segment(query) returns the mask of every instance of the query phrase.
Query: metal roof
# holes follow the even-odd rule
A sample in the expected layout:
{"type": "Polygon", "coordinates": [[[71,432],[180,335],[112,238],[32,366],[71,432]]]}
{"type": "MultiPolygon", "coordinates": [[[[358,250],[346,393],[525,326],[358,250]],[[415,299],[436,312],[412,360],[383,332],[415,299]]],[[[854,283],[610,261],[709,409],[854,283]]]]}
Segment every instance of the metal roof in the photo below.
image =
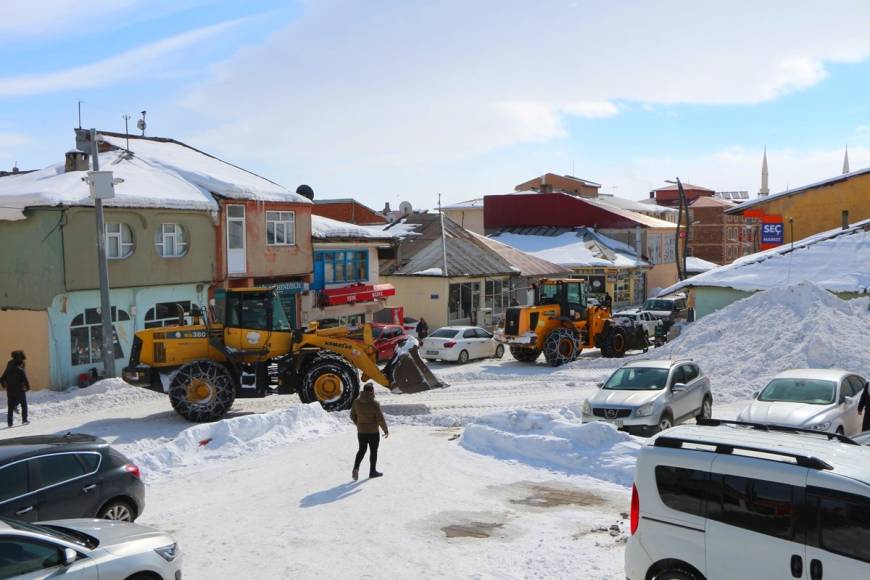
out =
{"type": "Polygon", "coordinates": [[[515,268],[519,268],[519,274],[526,277],[542,276],[566,275],[572,273],[571,269],[565,267],[534,256],[517,249],[511,246],[498,241],[472,232],[481,242],[497,253],[515,268]]]}
{"type": "Polygon", "coordinates": [[[747,209],[761,205],[771,200],[806,192],[810,190],[835,184],[856,177],[870,173],[870,168],[866,168],[840,175],[796,188],[762,197],[758,197],[754,200],[741,203],[733,208],[726,210],[727,214],[737,214],[747,209]]]}

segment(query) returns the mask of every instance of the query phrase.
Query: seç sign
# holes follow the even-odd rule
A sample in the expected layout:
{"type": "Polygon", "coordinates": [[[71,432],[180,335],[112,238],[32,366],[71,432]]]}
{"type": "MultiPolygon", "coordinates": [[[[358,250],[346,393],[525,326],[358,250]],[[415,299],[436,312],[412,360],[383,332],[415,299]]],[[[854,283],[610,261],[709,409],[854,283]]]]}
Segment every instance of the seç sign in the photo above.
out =
{"type": "Polygon", "coordinates": [[[761,243],[768,245],[781,245],[784,240],[784,227],[782,222],[775,222],[773,223],[762,223],[761,232],[761,243]]]}

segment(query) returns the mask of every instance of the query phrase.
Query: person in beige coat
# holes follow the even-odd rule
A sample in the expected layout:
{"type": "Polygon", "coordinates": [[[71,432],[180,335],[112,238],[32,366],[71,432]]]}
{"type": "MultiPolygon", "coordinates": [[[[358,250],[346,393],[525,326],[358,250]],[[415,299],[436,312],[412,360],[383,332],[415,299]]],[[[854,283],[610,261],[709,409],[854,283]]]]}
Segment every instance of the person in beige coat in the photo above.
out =
{"type": "Polygon", "coordinates": [[[353,403],[350,416],[357,428],[358,434],[359,449],[356,455],[352,476],[353,480],[357,480],[359,468],[367,449],[369,450],[370,466],[369,478],[381,477],[383,473],[376,471],[377,456],[380,437],[379,428],[383,430],[385,438],[389,437],[389,431],[379,404],[375,399],[373,386],[370,382],[364,386],[363,391],[357,400],[353,403]]]}

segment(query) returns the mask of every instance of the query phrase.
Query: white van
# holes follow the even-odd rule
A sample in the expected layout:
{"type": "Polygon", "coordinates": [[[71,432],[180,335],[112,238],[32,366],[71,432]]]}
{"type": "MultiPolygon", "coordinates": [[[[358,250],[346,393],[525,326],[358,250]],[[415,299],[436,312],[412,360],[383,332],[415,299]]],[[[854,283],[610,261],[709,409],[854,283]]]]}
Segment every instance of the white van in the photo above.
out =
{"type": "Polygon", "coordinates": [[[777,579],[844,580],[870,578],[870,449],[839,435],[707,419],[699,425],[676,426],[653,439],[639,454],[631,503],[631,535],[624,555],[627,580],[777,579]]]}

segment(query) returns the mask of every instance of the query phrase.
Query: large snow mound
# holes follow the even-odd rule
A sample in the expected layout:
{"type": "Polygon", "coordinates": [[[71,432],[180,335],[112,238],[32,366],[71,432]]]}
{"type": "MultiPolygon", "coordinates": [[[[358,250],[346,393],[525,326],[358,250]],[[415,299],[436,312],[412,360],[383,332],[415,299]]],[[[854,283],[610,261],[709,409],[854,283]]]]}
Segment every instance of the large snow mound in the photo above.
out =
{"type": "Polygon", "coordinates": [[[759,390],[776,374],[785,370],[799,368],[841,368],[866,375],[870,370],[870,318],[867,299],[844,301],[814,283],[804,282],[793,286],[772,289],[757,293],[686,326],[682,335],[662,348],[651,351],[646,358],[692,357],[711,379],[715,401],[724,403],[750,398],[753,392],[759,390]]]}
{"type": "Polygon", "coordinates": [[[636,439],[604,422],[581,423],[580,410],[565,407],[557,413],[534,412],[522,410],[507,411],[481,417],[466,427],[462,436],[461,445],[468,450],[502,459],[519,461],[534,466],[577,475],[585,475],[627,486],[632,484],[636,458],[642,444],[636,439]]]}
{"type": "Polygon", "coordinates": [[[347,422],[325,411],[318,405],[298,405],[288,409],[261,414],[251,414],[194,426],[185,430],[172,440],[130,457],[142,470],[143,476],[150,480],[160,479],[179,469],[185,469],[211,461],[227,460],[249,455],[300,441],[321,437],[348,429],[347,422]]]}
{"type": "MultiPolygon", "coordinates": [[[[99,410],[123,407],[145,401],[164,399],[166,396],[143,388],[130,386],[119,378],[100,380],[87,388],[72,387],[63,391],[42,390],[30,391],[27,396],[30,416],[35,419],[41,418],[92,413],[99,410]]],[[[0,407],[6,408],[6,391],[0,391],[0,407]]]]}

